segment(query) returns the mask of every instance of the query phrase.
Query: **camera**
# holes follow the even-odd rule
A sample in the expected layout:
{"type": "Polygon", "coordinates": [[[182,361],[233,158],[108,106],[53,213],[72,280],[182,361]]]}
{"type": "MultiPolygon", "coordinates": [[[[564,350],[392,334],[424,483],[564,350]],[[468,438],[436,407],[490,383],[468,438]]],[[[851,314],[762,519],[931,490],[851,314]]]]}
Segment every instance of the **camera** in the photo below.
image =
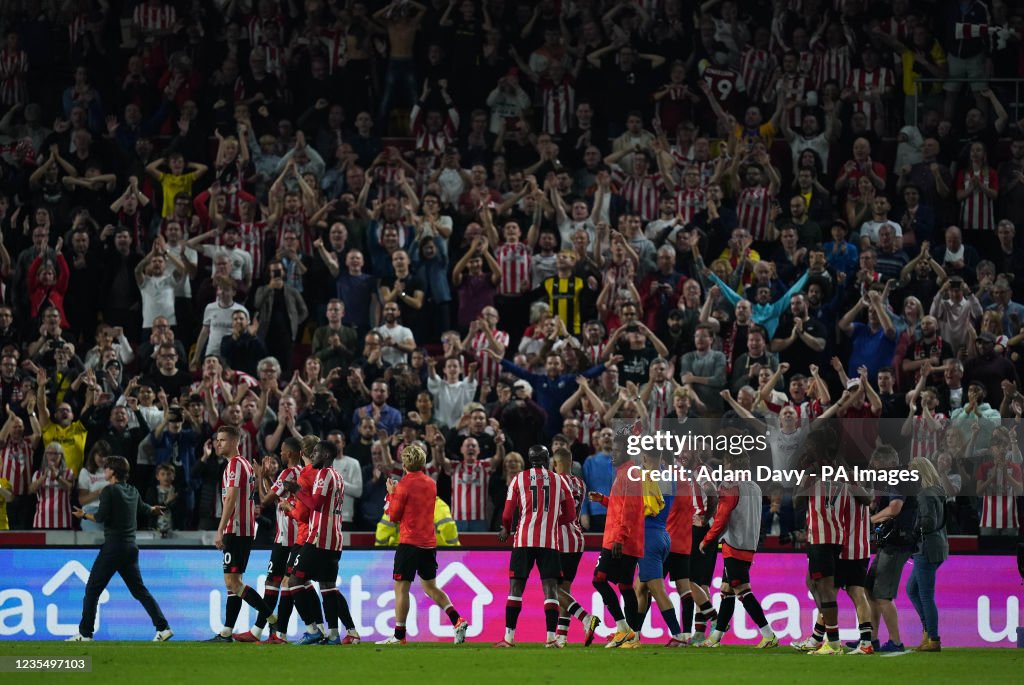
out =
{"type": "Polygon", "coordinates": [[[330,395],[326,393],[317,393],[314,398],[314,410],[318,412],[327,412],[330,407],[330,395]]]}

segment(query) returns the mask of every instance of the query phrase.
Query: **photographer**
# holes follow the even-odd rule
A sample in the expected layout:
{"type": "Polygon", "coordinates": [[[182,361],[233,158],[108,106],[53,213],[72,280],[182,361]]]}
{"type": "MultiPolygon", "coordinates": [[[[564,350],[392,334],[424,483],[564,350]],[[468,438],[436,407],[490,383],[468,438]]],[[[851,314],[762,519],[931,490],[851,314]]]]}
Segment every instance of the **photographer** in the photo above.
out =
{"type": "Polygon", "coordinates": [[[282,365],[283,371],[287,373],[291,357],[291,349],[301,324],[308,317],[308,310],[301,293],[285,282],[285,267],[279,259],[275,259],[270,262],[268,270],[269,283],[257,289],[254,300],[255,318],[258,322],[258,336],[266,345],[268,353],[278,359],[282,365]]]}
{"type": "MultiPolygon", "coordinates": [[[[876,646],[875,651],[884,653],[901,652],[905,649],[900,637],[897,610],[894,601],[897,594],[903,568],[914,552],[916,545],[914,532],[917,528],[917,500],[904,494],[894,492],[875,499],[879,508],[870,520],[878,537],[877,551],[869,569],[865,587],[872,610],[873,643],[878,645],[879,617],[884,620],[890,638],[884,645],[876,646]]],[[[893,447],[881,446],[875,450],[871,460],[871,469],[890,469],[899,467],[899,455],[893,447]]]]}
{"type": "Polygon", "coordinates": [[[163,418],[148,437],[149,448],[153,450],[153,460],[157,467],[158,474],[162,467],[167,466],[173,467],[174,475],[173,483],[178,500],[171,510],[174,529],[184,529],[187,521],[191,523],[200,484],[197,461],[201,440],[199,433],[201,426],[199,420],[181,406],[172,405],[163,414],[163,418]]]}
{"type": "Polygon", "coordinates": [[[918,533],[921,539],[920,550],[913,555],[912,575],[906,586],[907,593],[922,623],[923,639],[916,652],[933,652],[942,651],[938,627],[938,610],[935,600],[935,580],[937,569],[948,558],[949,552],[946,529],[945,506],[946,492],[942,478],[928,459],[919,457],[910,461],[909,468],[920,475],[921,490],[916,497],[918,512],[918,533]]]}

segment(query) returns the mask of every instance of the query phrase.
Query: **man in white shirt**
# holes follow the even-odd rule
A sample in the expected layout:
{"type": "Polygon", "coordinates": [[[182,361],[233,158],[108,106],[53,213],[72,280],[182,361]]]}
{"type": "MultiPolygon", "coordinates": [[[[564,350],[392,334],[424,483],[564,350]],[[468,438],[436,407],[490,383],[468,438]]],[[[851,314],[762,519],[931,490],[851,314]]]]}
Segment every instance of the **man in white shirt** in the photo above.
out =
{"type": "Polygon", "coordinates": [[[219,355],[221,342],[224,337],[231,334],[233,315],[235,311],[243,311],[248,316],[248,310],[242,305],[235,302],[234,297],[236,291],[235,282],[229,277],[219,276],[214,280],[217,287],[217,299],[205,307],[203,318],[203,325],[198,338],[192,360],[192,368],[198,368],[200,360],[204,357],[210,355],[219,355]]]}
{"type": "Polygon", "coordinates": [[[222,231],[212,230],[197,236],[187,241],[186,246],[194,248],[198,247],[200,252],[211,259],[221,253],[226,254],[231,264],[231,277],[243,286],[246,292],[251,287],[253,276],[253,260],[251,254],[238,246],[240,242],[240,233],[236,225],[227,224],[222,231]],[[219,245],[199,245],[204,241],[219,234],[219,245]]]}
{"type": "Polygon", "coordinates": [[[387,364],[392,366],[408,362],[408,354],[415,349],[416,345],[412,331],[408,328],[399,324],[400,311],[397,302],[390,302],[384,305],[383,312],[384,324],[374,329],[381,336],[383,352],[382,357],[387,364]]]}
{"type": "Polygon", "coordinates": [[[339,457],[333,461],[333,468],[341,475],[344,486],[344,494],[342,506],[342,518],[343,524],[351,524],[354,519],[354,512],[356,500],[361,497],[363,489],[362,472],[362,467],[355,458],[343,454],[345,443],[345,436],[340,430],[334,429],[327,436],[327,440],[337,445],[339,457]]]}
{"type": "Polygon", "coordinates": [[[135,269],[135,277],[140,290],[142,305],[142,326],[144,331],[152,329],[154,321],[157,317],[165,317],[173,327],[177,323],[175,313],[175,288],[185,276],[186,268],[177,256],[167,250],[163,237],[158,234],[149,253],[139,262],[135,269]],[[170,260],[174,268],[170,273],[166,269],[166,260],[170,260]]]}
{"type": "Polygon", "coordinates": [[[879,195],[874,198],[872,209],[873,214],[872,220],[864,222],[861,226],[859,231],[860,241],[860,246],[862,250],[868,247],[879,247],[879,231],[883,225],[889,225],[894,229],[896,239],[895,243],[898,250],[902,242],[902,229],[899,223],[889,219],[888,215],[891,210],[891,204],[885,195],[879,195]]]}
{"type": "Polygon", "coordinates": [[[476,371],[477,363],[471,363],[466,379],[461,378],[462,370],[461,358],[453,356],[446,359],[443,367],[444,378],[439,377],[436,371],[436,361],[432,358],[428,358],[428,370],[427,387],[434,399],[434,416],[440,423],[450,428],[455,428],[463,414],[465,406],[474,400],[477,388],[476,371]]]}
{"type": "Polygon", "coordinates": [[[193,312],[191,280],[197,274],[198,255],[196,251],[186,245],[184,237],[184,229],[178,221],[169,221],[166,226],[164,232],[166,239],[165,249],[169,254],[173,254],[181,261],[185,268],[185,277],[178,282],[174,289],[174,297],[182,301],[178,303],[178,310],[177,325],[183,327],[183,331],[187,332],[192,330],[193,312]]]}

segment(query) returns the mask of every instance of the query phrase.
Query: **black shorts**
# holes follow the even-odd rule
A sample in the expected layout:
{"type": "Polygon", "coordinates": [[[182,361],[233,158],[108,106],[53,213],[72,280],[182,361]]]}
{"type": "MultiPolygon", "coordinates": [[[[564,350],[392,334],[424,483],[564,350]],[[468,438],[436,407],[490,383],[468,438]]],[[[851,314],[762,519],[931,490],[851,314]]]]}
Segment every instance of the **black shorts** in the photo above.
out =
{"type": "Polygon", "coordinates": [[[820,580],[824,578],[835,577],[841,547],[837,544],[810,544],[807,549],[809,573],[812,580],[820,580]]]}
{"type": "Polygon", "coordinates": [[[296,557],[295,562],[294,576],[301,581],[311,581],[335,583],[337,580],[341,551],[333,551],[321,549],[310,543],[305,543],[296,557]]]}
{"type": "Polygon", "coordinates": [[[296,544],[288,548],[289,552],[286,564],[286,573],[290,576],[294,575],[297,560],[303,545],[296,544]]]}
{"type": "Polygon", "coordinates": [[[866,583],[867,572],[869,560],[867,559],[851,560],[839,559],[836,566],[835,583],[836,588],[864,587],[866,583]]]}
{"type": "Polygon", "coordinates": [[[581,552],[575,552],[573,553],[560,553],[559,558],[561,570],[561,581],[570,583],[575,579],[583,553],[581,552]]]}
{"type": "Polygon", "coordinates": [[[394,558],[393,577],[394,581],[405,581],[412,582],[418,574],[422,580],[432,580],[436,578],[438,566],[436,558],[436,548],[423,548],[407,544],[398,544],[394,558]]]}
{"type": "Polygon", "coordinates": [[[225,534],[223,538],[223,573],[228,574],[242,574],[246,571],[253,541],[253,537],[225,534]]]}
{"type": "Polygon", "coordinates": [[[690,559],[690,581],[702,586],[710,586],[714,573],[718,550],[717,543],[707,545],[704,552],[700,552],[700,544],[710,528],[706,526],[694,526],[690,559]]]}
{"type": "Polygon", "coordinates": [[[725,557],[723,561],[724,567],[722,583],[734,588],[742,584],[750,584],[750,569],[753,562],[744,561],[734,557],[725,557]]]}
{"type": "Polygon", "coordinates": [[[292,548],[279,544],[275,544],[272,550],[267,572],[270,577],[280,576],[282,577],[288,574],[289,564],[292,548]]]}
{"type": "Polygon", "coordinates": [[[552,579],[559,580],[562,576],[558,550],[541,547],[517,547],[512,550],[509,563],[509,578],[524,579],[528,578],[535,563],[542,580],[552,579]]]}
{"type": "Polygon", "coordinates": [[[626,555],[614,558],[610,549],[602,548],[599,555],[594,575],[595,580],[606,579],[611,582],[632,585],[639,561],[638,557],[626,555]]]}
{"type": "Polygon", "coordinates": [[[674,582],[680,580],[690,578],[691,555],[670,552],[664,566],[664,573],[668,575],[669,579],[674,582]]]}

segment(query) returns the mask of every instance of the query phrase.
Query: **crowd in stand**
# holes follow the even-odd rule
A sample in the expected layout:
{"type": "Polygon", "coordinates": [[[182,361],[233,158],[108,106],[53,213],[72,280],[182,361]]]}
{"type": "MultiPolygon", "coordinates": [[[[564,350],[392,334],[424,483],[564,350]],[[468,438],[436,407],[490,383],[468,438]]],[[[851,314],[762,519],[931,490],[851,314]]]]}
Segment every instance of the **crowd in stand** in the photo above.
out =
{"type": "MultiPolygon", "coordinates": [[[[1016,108],[1024,68],[1024,10],[1004,0],[713,0],[365,1],[355,0],[12,0],[0,6],[0,227],[0,406],[0,492],[12,528],[71,529],[71,503],[97,507],[106,455],[126,456],[145,501],[169,507],[158,530],[214,529],[219,518],[221,469],[207,441],[220,424],[237,426],[260,481],[272,480],[302,436],[314,434],[342,446],[346,526],[371,531],[382,517],[387,475],[401,476],[401,446],[421,440],[432,455],[429,467],[462,530],[495,530],[506,486],[535,442],[570,449],[590,490],[608,492],[615,427],[700,417],[760,420],[773,428],[772,461],[779,464],[821,414],[845,418],[858,435],[933,460],[944,482],[953,533],[1017,534],[1022,490],[1020,373],[1024,355],[1024,113],[1016,108]]],[[[585,529],[602,530],[604,509],[588,500],[581,519],[585,529]]],[[[779,507],[766,501],[766,529],[779,507]]],[[[268,540],[274,512],[263,511],[268,540]]]]}

